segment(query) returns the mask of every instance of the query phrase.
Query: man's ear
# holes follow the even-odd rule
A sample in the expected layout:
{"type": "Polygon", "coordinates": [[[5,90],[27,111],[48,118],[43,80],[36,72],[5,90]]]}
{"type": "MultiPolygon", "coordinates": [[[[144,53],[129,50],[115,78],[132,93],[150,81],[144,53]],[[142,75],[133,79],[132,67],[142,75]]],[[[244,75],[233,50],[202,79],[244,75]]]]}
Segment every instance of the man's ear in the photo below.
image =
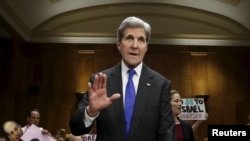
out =
{"type": "Polygon", "coordinates": [[[121,45],[120,41],[117,41],[117,48],[120,53],[120,45],[121,45]]]}

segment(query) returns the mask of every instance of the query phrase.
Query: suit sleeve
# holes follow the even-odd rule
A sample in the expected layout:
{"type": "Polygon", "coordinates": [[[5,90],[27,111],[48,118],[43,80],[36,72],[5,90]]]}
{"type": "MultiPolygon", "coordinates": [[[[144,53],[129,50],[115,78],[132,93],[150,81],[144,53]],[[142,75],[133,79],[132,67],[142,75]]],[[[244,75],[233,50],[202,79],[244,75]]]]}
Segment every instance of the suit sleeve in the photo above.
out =
{"type": "MultiPolygon", "coordinates": [[[[70,130],[73,135],[77,136],[89,133],[92,127],[92,124],[90,127],[86,127],[84,123],[85,114],[85,110],[88,105],[89,105],[88,92],[85,93],[83,98],[80,102],[77,109],[71,118],[69,122],[69,124],[70,130]]],[[[93,76],[92,74],[90,81],[90,82],[94,82],[91,80],[93,80],[93,76]]]]}
{"type": "Polygon", "coordinates": [[[160,136],[159,140],[162,141],[175,141],[175,139],[174,128],[175,124],[172,111],[171,104],[171,97],[170,93],[171,89],[171,82],[168,80],[167,79],[164,83],[162,91],[163,94],[162,95],[161,110],[160,115],[161,113],[160,126],[159,130],[160,136]]]}

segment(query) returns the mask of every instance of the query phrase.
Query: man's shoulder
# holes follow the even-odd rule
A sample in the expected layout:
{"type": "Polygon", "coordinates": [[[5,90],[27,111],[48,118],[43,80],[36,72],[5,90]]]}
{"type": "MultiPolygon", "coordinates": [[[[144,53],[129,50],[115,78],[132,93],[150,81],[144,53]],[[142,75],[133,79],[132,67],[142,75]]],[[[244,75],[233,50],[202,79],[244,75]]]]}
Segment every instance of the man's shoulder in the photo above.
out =
{"type": "Polygon", "coordinates": [[[121,69],[121,64],[120,63],[114,66],[101,71],[103,73],[107,74],[111,73],[118,72],[120,73],[121,69]]]}
{"type": "Polygon", "coordinates": [[[156,71],[149,67],[145,65],[144,65],[143,69],[158,80],[162,80],[170,82],[170,80],[165,76],[156,71]]]}

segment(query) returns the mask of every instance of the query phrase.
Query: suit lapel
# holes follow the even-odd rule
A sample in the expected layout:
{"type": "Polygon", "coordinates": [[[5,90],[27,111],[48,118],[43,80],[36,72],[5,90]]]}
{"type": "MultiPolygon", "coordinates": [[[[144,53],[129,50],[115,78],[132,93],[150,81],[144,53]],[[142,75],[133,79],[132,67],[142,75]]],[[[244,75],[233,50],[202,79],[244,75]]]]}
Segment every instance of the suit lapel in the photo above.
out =
{"type": "MultiPolygon", "coordinates": [[[[153,76],[149,68],[145,65],[143,65],[143,66],[139,82],[137,94],[136,99],[135,107],[133,115],[137,120],[137,122],[133,120],[131,124],[131,129],[129,138],[131,138],[135,133],[139,122],[138,121],[142,118],[142,114],[145,110],[148,99],[149,93],[150,95],[152,89],[151,88],[153,84],[152,82],[153,80],[153,76]]],[[[114,110],[117,118],[117,121],[121,123],[119,124],[122,125],[119,129],[124,136],[125,139],[125,118],[123,102],[123,94],[122,85],[121,68],[121,64],[118,64],[108,72],[108,92],[109,94],[120,93],[121,97],[113,103],[114,110]]],[[[110,95],[107,96],[110,97],[110,95]]]]}
{"type": "MultiPolygon", "coordinates": [[[[120,93],[121,97],[113,103],[114,110],[117,118],[117,121],[123,126],[120,126],[120,130],[124,137],[125,139],[125,119],[123,101],[123,94],[122,85],[121,68],[121,64],[119,64],[112,68],[109,74],[108,75],[108,92],[109,90],[108,94],[120,93]]],[[[108,95],[109,98],[112,95],[108,95]]]]}
{"type": "Polygon", "coordinates": [[[148,97],[151,92],[152,88],[151,90],[152,84],[153,76],[150,72],[147,66],[143,65],[143,66],[139,82],[138,89],[137,93],[135,106],[134,110],[133,117],[137,119],[137,121],[136,123],[133,119],[131,128],[132,130],[130,132],[130,137],[132,137],[136,131],[137,127],[139,122],[142,117],[142,113],[145,111],[146,105],[148,101],[148,97]]]}

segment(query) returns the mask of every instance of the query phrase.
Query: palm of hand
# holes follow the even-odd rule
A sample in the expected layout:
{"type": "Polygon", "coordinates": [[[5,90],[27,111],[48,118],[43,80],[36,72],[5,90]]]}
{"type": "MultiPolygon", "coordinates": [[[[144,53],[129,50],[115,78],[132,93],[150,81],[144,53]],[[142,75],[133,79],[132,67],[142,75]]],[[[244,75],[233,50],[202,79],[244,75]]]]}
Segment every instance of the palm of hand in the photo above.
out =
{"type": "Polygon", "coordinates": [[[89,101],[89,110],[94,113],[96,113],[107,107],[112,104],[112,102],[120,97],[120,94],[115,94],[110,97],[107,97],[107,92],[106,88],[107,82],[107,78],[106,74],[100,73],[100,74],[95,76],[93,84],[89,83],[88,83],[89,101]]]}

